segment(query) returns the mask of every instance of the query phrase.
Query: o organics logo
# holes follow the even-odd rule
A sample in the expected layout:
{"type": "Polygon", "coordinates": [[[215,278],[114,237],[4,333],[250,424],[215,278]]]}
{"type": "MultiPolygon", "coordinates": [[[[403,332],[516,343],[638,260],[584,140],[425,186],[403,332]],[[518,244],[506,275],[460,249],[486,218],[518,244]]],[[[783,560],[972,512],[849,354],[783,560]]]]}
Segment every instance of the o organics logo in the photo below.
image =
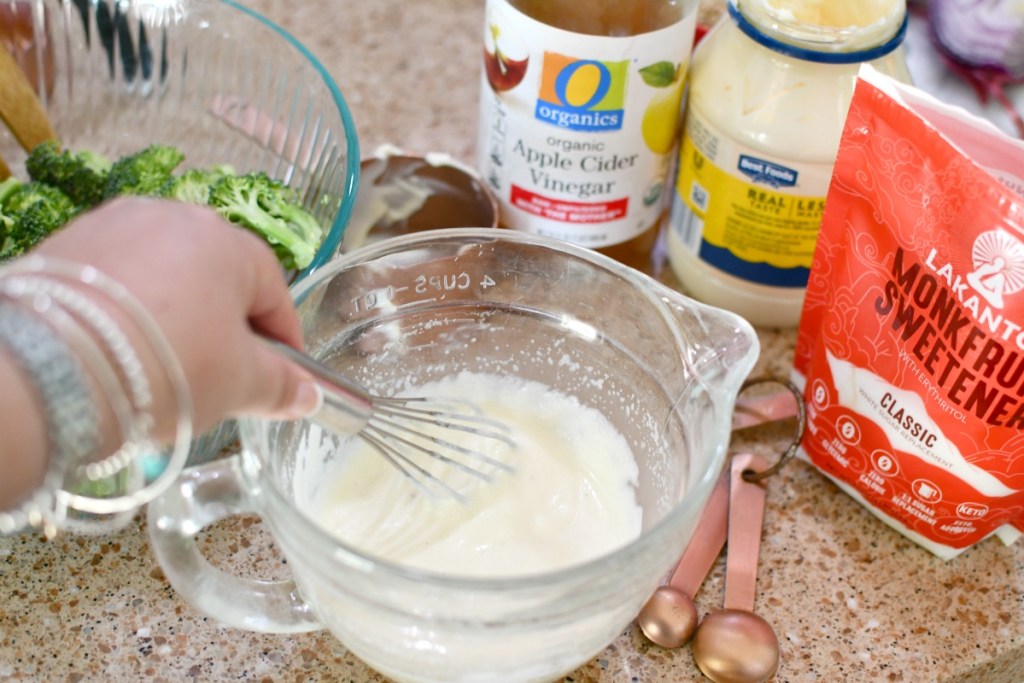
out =
{"type": "Polygon", "coordinates": [[[622,128],[624,95],[629,61],[607,62],[577,58],[545,51],[541,77],[541,83],[534,117],[558,127],[578,131],[597,132],[618,130],[622,128]]]}

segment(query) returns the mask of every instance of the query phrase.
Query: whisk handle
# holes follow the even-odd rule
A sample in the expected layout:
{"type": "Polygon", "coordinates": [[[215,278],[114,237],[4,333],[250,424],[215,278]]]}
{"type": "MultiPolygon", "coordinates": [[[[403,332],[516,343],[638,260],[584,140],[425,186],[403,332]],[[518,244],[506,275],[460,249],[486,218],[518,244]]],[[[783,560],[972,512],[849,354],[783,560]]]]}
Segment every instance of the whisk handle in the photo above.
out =
{"type": "Polygon", "coordinates": [[[323,400],[320,407],[309,419],[332,431],[345,434],[355,434],[363,429],[373,414],[372,396],[362,386],[304,353],[278,341],[267,339],[266,343],[276,351],[311,374],[317,381],[322,391],[323,400]]]}

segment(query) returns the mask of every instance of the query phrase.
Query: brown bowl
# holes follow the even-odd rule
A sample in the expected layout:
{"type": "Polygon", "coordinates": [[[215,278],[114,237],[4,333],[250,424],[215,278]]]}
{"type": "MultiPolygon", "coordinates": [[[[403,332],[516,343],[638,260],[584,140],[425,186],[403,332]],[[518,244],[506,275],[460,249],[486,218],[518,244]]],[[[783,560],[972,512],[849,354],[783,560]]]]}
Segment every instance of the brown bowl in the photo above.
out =
{"type": "Polygon", "coordinates": [[[438,153],[414,154],[391,147],[383,147],[361,162],[359,187],[352,215],[343,239],[342,251],[347,252],[359,246],[386,238],[433,229],[471,227],[498,227],[498,208],[496,199],[476,171],[447,155],[438,153]]]}

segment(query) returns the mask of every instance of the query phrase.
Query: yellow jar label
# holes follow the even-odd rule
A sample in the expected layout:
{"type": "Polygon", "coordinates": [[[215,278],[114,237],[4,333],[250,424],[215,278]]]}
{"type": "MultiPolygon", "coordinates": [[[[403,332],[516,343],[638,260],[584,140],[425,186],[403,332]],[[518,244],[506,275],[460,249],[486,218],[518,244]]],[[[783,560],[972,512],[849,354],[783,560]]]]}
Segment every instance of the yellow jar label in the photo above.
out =
{"type": "Polygon", "coordinates": [[[684,245],[705,262],[736,277],[760,284],[787,287],[802,287],[806,284],[821,221],[831,172],[831,165],[794,163],[774,158],[729,140],[691,110],[681,146],[676,198],[670,219],[671,228],[684,245]]]}

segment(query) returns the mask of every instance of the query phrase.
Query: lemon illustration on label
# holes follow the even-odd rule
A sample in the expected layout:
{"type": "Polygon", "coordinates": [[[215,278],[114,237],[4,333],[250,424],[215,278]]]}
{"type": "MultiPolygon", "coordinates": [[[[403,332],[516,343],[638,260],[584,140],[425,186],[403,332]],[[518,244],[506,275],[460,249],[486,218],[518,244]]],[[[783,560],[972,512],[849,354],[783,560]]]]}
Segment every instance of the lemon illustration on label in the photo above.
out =
{"type": "Polygon", "coordinates": [[[650,150],[657,154],[665,155],[673,150],[675,144],[683,90],[685,69],[680,65],[675,65],[670,62],[662,61],[640,69],[639,73],[646,84],[660,90],[651,99],[644,114],[641,127],[643,139],[650,150]]]}

